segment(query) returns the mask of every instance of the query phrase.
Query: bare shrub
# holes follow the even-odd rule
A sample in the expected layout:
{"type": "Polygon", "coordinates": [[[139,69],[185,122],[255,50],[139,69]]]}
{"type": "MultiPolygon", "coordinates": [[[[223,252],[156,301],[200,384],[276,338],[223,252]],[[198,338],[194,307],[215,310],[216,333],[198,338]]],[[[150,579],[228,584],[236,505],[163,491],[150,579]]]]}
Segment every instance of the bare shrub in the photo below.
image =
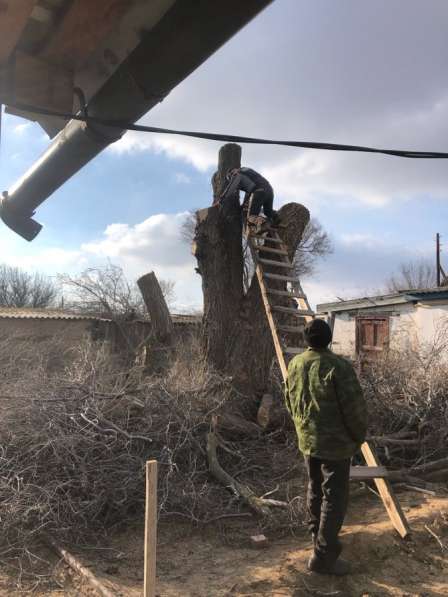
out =
{"type": "Polygon", "coordinates": [[[447,455],[448,419],[448,346],[447,323],[441,323],[432,343],[420,346],[419,350],[390,350],[363,371],[361,378],[369,410],[370,431],[371,435],[386,435],[408,430],[416,431],[421,441],[413,450],[407,450],[405,455],[400,449],[395,455],[387,454],[391,459],[401,465],[411,465],[447,455]]]}
{"type": "MultiPolygon", "coordinates": [[[[110,263],[102,267],[90,268],[75,276],[64,274],[59,275],[59,282],[67,289],[69,300],[65,301],[67,307],[76,312],[88,315],[110,318],[116,320],[124,320],[139,317],[143,319],[148,317],[142,296],[136,284],[128,280],[122,268],[110,263]]],[[[175,282],[161,279],[159,283],[166,302],[170,305],[175,297],[175,282]]]]}

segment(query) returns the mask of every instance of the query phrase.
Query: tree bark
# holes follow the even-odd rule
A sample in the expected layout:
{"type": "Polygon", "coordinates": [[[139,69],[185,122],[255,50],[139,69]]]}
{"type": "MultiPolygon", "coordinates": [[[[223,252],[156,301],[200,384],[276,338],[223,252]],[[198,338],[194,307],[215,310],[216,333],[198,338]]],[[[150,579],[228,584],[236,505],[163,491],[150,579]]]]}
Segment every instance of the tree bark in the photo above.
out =
{"type": "Polygon", "coordinates": [[[150,317],[151,323],[152,334],[157,341],[161,342],[168,343],[172,340],[173,332],[173,323],[165,300],[157,278],[153,271],[136,280],[142,295],[147,310],[150,317]]]}
{"type": "MultiPolygon", "coordinates": [[[[237,195],[228,200],[224,209],[217,205],[196,212],[197,223],[193,245],[193,255],[197,258],[198,264],[197,271],[202,277],[202,286],[204,302],[203,328],[205,348],[208,360],[219,370],[225,371],[228,357],[227,343],[225,339],[231,338],[234,334],[235,322],[231,314],[240,313],[243,299],[243,275],[242,226],[239,199],[237,195]]],[[[241,147],[235,144],[227,144],[219,150],[219,167],[212,179],[214,201],[218,199],[226,184],[225,175],[229,169],[241,167],[241,147]]]]}
{"type": "MultiPolygon", "coordinates": [[[[274,349],[257,279],[253,277],[247,293],[244,292],[243,277],[244,267],[241,212],[238,196],[234,196],[227,204],[224,209],[216,205],[197,212],[197,223],[193,250],[198,262],[197,272],[202,276],[202,286],[204,298],[204,336],[207,358],[216,368],[232,376],[235,385],[246,394],[263,394],[266,388],[274,355],[274,349]]],[[[282,206],[278,213],[280,221],[279,233],[288,248],[289,258],[293,258],[304,230],[309,220],[309,211],[303,206],[295,202],[282,206]]],[[[213,175],[212,184],[215,198],[219,196],[225,183],[225,174],[229,168],[240,166],[241,150],[237,151],[235,144],[223,145],[220,151],[217,172],[213,175]]],[[[269,286],[281,290],[286,290],[286,282],[271,280],[269,286]]],[[[285,324],[298,323],[289,315],[279,317],[279,322],[285,324]]],[[[271,268],[272,273],[285,273],[283,268],[271,268]]],[[[275,304],[286,305],[285,299],[279,297],[275,304]]],[[[264,256],[272,259],[271,255],[264,256]]]]}

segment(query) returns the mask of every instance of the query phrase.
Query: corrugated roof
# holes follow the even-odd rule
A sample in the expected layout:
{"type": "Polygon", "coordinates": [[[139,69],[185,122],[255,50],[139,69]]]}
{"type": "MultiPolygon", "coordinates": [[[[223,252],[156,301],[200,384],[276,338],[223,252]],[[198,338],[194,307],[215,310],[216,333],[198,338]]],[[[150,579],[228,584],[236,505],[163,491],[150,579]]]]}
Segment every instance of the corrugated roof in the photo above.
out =
{"type": "MultiPolygon", "coordinates": [[[[0,307],[0,319],[36,319],[69,320],[90,320],[113,321],[107,318],[88,315],[82,315],[65,311],[61,309],[46,309],[24,308],[0,307]]],[[[176,314],[172,314],[172,320],[175,325],[200,324],[202,320],[202,315],[176,314]]],[[[140,320],[145,323],[150,323],[149,320],[140,320]]]]}
{"type": "Polygon", "coordinates": [[[94,320],[98,317],[80,315],[56,309],[45,309],[23,308],[0,307],[0,319],[41,319],[74,320],[94,320]]]}
{"type": "Polygon", "coordinates": [[[404,290],[389,294],[359,298],[347,300],[341,300],[337,302],[318,304],[316,308],[317,313],[334,312],[360,309],[367,308],[384,307],[390,305],[402,304],[415,302],[422,298],[427,300],[434,299],[439,300],[444,299],[448,299],[448,287],[435,287],[437,288],[404,290]]]}

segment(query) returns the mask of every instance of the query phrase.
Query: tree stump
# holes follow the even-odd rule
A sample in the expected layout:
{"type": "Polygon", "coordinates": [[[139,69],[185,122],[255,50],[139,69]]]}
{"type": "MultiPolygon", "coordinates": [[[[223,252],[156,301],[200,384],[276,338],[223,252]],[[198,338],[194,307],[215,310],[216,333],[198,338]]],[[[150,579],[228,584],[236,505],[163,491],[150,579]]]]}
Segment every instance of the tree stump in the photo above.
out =
{"type": "Polygon", "coordinates": [[[137,280],[137,283],[143,298],[147,310],[150,317],[152,334],[156,341],[163,343],[170,343],[173,335],[173,322],[157,278],[154,272],[150,272],[137,280]]]}
{"type": "MultiPolygon", "coordinates": [[[[215,203],[211,208],[199,210],[196,215],[197,222],[193,247],[193,252],[198,262],[197,272],[202,276],[202,287],[204,298],[204,317],[203,321],[204,341],[207,358],[213,366],[231,376],[236,387],[246,394],[263,394],[266,388],[274,355],[274,349],[257,279],[253,277],[246,294],[244,290],[243,278],[244,268],[241,209],[239,203],[240,198],[236,195],[229,200],[224,209],[215,203]]],[[[298,203],[289,203],[279,210],[280,227],[278,231],[288,248],[289,256],[293,258],[304,230],[309,221],[309,211],[298,203]]],[[[217,173],[213,174],[212,183],[215,201],[222,191],[228,169],[240,166],[241,148],[234,144],[227,144],[220,149],[217,173]]],[[[280,290],[286,289],[286,282],[276,281],[269,285],[280,290]]],[[[283,323],[290,323],[289,315],[285,315],[283,323]]],[[[279,268],[279,273],[285,273],[279,268]]]]}

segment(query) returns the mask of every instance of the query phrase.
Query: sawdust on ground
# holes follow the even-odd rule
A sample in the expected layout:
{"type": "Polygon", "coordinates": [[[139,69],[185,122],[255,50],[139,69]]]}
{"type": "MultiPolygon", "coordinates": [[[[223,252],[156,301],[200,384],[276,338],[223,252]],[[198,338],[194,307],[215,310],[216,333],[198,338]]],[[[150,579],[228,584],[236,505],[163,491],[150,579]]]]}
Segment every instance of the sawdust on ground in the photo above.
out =
{"type": "MultiPolygon", "coordinates": [[[[295,536],[268,536],[269,544],[263,550],[250,547],[249,536],[261,532],[252,519],[223,519],[204,529],[196,529],[183,522],[160,525],[159,531],[157,596],[162,597],[306,597],[310,596],[347,597],[448,597],[448,498],[434,497],[408,491],[398,495],[413,531],[411,540],[402,541],[395,532],[379,500],[370,493],[353,499],[342,535],[345,556],[353,564],[353,574],[345,578],[323,577],[307,572],[306,563],[311,551],[310,541],[302,528],[295,536]]],[[[142,596],[143,576],[143,529],[134,526],[113,535],[106,552],[83,554],[83,559],[100,578],[123,597],[142,596]]],[[[53,587],[42,591],[37,586],[33,595],[53,597],[96,594],[80,583],[59,564],[55,570],[53,587]]],[[[0,576],[0,596],[24,594],[21,590],[14,588],[7,576],[0,576]]]]}

